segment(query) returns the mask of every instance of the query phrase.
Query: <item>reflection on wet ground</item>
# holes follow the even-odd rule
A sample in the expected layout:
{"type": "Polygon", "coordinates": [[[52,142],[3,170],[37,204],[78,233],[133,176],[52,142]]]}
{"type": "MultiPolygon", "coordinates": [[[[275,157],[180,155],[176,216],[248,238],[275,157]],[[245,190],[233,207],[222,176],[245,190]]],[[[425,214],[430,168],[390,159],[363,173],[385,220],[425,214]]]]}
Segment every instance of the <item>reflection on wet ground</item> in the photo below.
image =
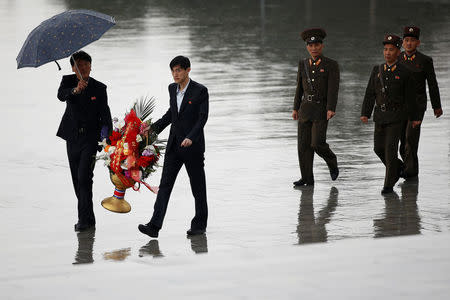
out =
{"type": "MultiPolygon", "coordinates": [[[[0,165],[9,172],[2,182],[3,196],[0,201],[0,209],[11,251],[26,251],[23,242],[29,234],[28,229],[17,221],[24,215],[36,224],[46,224],[57,231],[48,233],[44,244],[52,243],[61,236],[77,245],[74,264],[123,260],[128,262],[137,256],[164,257],[185,256],[193,253],[215,253],[240,248],[258,249],[268,245],[287,245],[411,234],[429,234],[450,231],[449,186],[450,163],[449,138],[450,61],[449,46],[450,6],[447,2],[407,1],[390,2],[390,10],[383,9],[388,1],[368,1],[356,6],[350,1],[229,1],[219,3],[205,0],[183,1],[68,0],[62,1],[40,0],[32,10],[25,1],[0,2],[0,31],[6,42],[0,44],[0,48],[5,57],[7,84],[1,88],[5,96],[0,103],[4,124],[16,124],[16,131],[4,130],[3,137],[9,146],[0,148],[0,165]],[[27,33],[42,20],[64,10],[77,8],[95,9],[115,16],[119,24],[85,50],[93,55],[93,77],[107,83],[109,101],[113,116],[121,116],[135,98],[147,93],[158,98],[154,118],[159,118],[168,107],[167,86],[171,81],[168,63],[175,55],[184,54],[191,58],[193,79],[205,84],[210,91],[210,114],[206,128],[206,169],[210,213],[208,235],[186,239],[184,234],[193,210],[193,201],[185,171],[181,172],[174,189],[168,214],[159,240],[164,247],[160,251],[158,240],[148,240],[137,232],[137,225],[151,217],[154,195],[144,192],[126,194],[133,207],[131,214],[119,216],[106,211],[98,204],[112,189],[106,168],[97,164],[94,181],[95,212],[98,219],[97,232],[72,233],[76,201],[70,181],[64,144],[54,136],[64,108],[54,96],[62,74],[70,73],[68,61],[62,61],[63,72],[57,73],[54,66],[15,71],[15,57],[27,33]],[[419,152],[420,166],[420,183],[399,182],[393,195],[383,198],[380,194],[385,169],[373,152],[373,124],[363,127],[359,121],[361,104],[371,67],[382,60],[380,39],[388,31],[399,32],[407,20],[397,18],[406,8],[415,14],[410,18],[422,26],[422,51],[434,58],[444,111],[442,118],[435,119],[429,108],[423,122],[419,152]],[[298,33],[318,21],[328,32],[324,54],[340,62],[341,84],[336,116],[330,121],[327,140],[337,155],[341,173],[337,181],[331,182],[326,164],[317,159],[314,167],[316,183],[313,189],[294,190],[291,183],[299,177],[296,146],[296,123],[290,119],[298,59],[307,55],[298,33]],[[29,189],[22,189],[23,173],[33,179],[29,189]],[[50,181],[56,196],[43,199],[35,195],[47,195],[50,181]],[[29,130],[39,125],[39,134],[29,130]]],[[[66,246],[69,253],[63,263],[73,262],[74,247],[66,246]]],[[[160,169],[149,181],[156,186],[160,175],[160,169]]],[[[28,242],[34,246],[44,242],[36,239],[28,242]]],[[[160,137],[167,138],[167,131],[160,137]]]]}
{"type": "Polygon", "coordinates": [[[418,182],[410,182],[406,181],[401,184],[401,200],[397,193],[389,194],[385,196],[385,214],[380,218],[374,220],[374,225],[375,237],[382,237],[403,235],[418,234],[421,232],[420,217],[417,204],[418,186],[418,182]]]}
{"type": "Polygon", "coordinates": [[[95,238],[95,229],[91,229],[86,231],[80,232],[77,233],[78,245],[78,249],[75,255],[75,262],[72,264],[81,264],[92,263],[94,262],[93,255],[93,249],[95,238]]]}
{"type": "Polygon", "coordinates": [[[338,189],[334,187],[330,188],[330,193],[326,204],[318,213],[317,219],[315,216],[314,207],[314,200],[313,196],[314,192],[314,187],[308,186],[299,188],[302,190],[300,201],[300,206],[298,216],[298,224],[297,228],[298,238],[298,243],[300,244],[318,242],[327,242],[327,237],[326,224],[329,222],[338,203],[338,189]]]}
{"type": "Polygon", "coordinates": [[[142,246],[139,250],[139,257],[150,256],[151,256],[154,258],[159,258],[164,257],[164,256],[159,247],[159,243],[157,239],[152,239],[154,240],[150,240],[146,245],[142,246]]]}
{"type": "Polygon", "coordinates": [[[206,253],[208,252],[208,248],[206,232],[204,234],[192,236],[190,236],[186,237],[190,240],[191,244],[191,249],[197,254],[206,253]]]}
{"type": "Polygon", "coordinates": [[[123,248],[125,249],[120,249],[103,253],[103,256],[105,260],[122,261],[126,259],[131,253],[131,248],[123,248]]]}

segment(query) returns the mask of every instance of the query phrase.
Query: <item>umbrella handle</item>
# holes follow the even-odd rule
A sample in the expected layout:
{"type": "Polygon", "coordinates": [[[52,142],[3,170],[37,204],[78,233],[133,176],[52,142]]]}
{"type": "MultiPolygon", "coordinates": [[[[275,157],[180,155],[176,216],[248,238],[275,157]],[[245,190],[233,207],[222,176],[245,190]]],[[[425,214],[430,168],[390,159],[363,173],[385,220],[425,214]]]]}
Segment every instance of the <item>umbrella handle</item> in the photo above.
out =
{"type": "Polygon", "coordinates": [[[56,65],[57,63],[58,71],[62,70],[61,69],[61,68],[58,62],[55,60],[56,65]]]}
{"type": "Polygon", "coordinates": [[[74,60],[73,55],[72,53],[71,58],[74,62],[75,67],[77,71],[81,78],[81,80],[84,80],[80,72],[75,59],[74,60]]]}

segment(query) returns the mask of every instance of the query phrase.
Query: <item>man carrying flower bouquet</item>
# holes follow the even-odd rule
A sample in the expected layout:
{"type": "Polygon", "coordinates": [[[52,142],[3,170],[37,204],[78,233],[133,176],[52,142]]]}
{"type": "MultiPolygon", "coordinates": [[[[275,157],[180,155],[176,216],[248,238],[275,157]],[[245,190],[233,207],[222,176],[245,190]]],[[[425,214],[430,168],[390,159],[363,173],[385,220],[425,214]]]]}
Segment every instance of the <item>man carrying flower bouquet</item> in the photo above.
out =
{"type": "Polygon", "coordinates": [[[171,124],[170,132],[165,153],[165,158],[161,180],[152,218],[146,225],[140,224],[137,228],[143,233],[156,238],[162,226],[171,192],[179,171],[184,164],[190,180],[191,189],[195,200],[195,215],[191,222],[190,230],[186,231],[188,235],[200,235],[206,231],[208,213],[204,161],[205,141],[203,129],[207,121],[209,105],[209,97],[207,88],[189,78],[190,62],[188,58],[183,56],[177,56],[170,63],[170,68],[175,82],[169,85],[170,107],[166,113],[150,127],[158,134],[171,124]]]}
{"type": "Polygon", "coordinates": [[[57,95],[59,100],[66,103],[66,109],[56,135],[66,140],[67,152],[73,184],[78,201],[78,221],[74,227],[75,231],[83,231],[95,227],[95,219],[92,200],[93,171],[95,163],[95,156],[99,141],[107,137],[112,128],[112,123],[110,111],[107,101],[106,85],[90,77],[91,65],[92,60],[89,54],[83,51],[78,51],[72,55],[70,61],[74,74],[63,76],[57,95]]]}

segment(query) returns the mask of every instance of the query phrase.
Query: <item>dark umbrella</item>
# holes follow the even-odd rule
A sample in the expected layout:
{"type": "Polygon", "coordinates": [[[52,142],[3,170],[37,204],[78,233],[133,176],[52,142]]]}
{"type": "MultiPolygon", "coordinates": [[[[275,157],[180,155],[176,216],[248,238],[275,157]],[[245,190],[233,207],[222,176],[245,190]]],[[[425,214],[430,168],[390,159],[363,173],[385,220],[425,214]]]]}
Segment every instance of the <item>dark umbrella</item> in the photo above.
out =
{"type": "Polygon", "coordinates": [[[38,67],[51,61],[55,61],[68,57],[78,50],[98,39],[109,29],[116,24],[113,17],[93,11],[87,10],[70,10],[54,16],[48,20],[44,21],[29,34],[16,59],[18,69],[24,67],[38,67]]]}

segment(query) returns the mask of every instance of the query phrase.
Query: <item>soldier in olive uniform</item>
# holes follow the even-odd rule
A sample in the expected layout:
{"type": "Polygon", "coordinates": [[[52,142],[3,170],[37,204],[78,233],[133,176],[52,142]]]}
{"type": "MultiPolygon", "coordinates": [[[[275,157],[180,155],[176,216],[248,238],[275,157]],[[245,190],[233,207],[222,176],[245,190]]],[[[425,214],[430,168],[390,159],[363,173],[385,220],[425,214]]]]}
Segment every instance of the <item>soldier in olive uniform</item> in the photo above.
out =
{"type": "Polygon", "coordinates": [[[393,187],[399,178],[402,167],[402,162],[398,158],[398,146],[404,121],[410,120],[413,127],[419,126],[421,122],[415,99],[415,91],[414,80],[410,71],[403,65],[398,63],[398,57],[400,53],[401,42],[401,38],[395,35],[390,34],[385,36],[383,43],[384,47],[383,53],[385,59],[385,63],[380,65],[374,66],[367,87],[362,107],[361,117],[360,118],[363,123],[367,123],[374,110],[374,117],[375,126],[374,137],[374,151],[386,167],[384,186],[381,193],[385,194],[393,192],[393,187]]]}
{"type": "MultiPolygon", "coordinates": [[[[419,37],[420,35],[420,28],[413,26],[404,27],[403,44],[405,51],[401,53],[399,62],[408,67],[412,73],[415,80],[418,106],[420,120],[422,120],[427,107],[426,80],[428,83],[430,98],[434,114],[437,118],[441,116],[443,112],[441,106],[439,90],[434,69],[432,57],[427,56],[416,50],[420,43],[419,37]]],[[[416,178],[419,172],[418,157],[417,153],[420,135],[420,125],[413,128],[411,122],[406,121],[404,125],[401,138],[400,153],[404,161],[404,173],[406,178],[416,178]]]]}
{"type": "Polygon", "coordinates": [[[311,57],[299,61],[297,79],[297,85],[292,116],[294,120],[298,120],[298,152],[301,175],[301,179],[295,182],[293,186],[314,185],[313,164],[314,152],[324,159],[328,166],[332,180],[336,180],[339,174],[336,155],[331,150],[326,142],[326,135],[328,122],[335,114],[335,110],[337,102],[340,76],[337,62],[322,55],[323,46],[322,42],[327,33],[321,28],[312,28],[301,33],[301,37],[306,43],[306,47],[311,57]]]}

